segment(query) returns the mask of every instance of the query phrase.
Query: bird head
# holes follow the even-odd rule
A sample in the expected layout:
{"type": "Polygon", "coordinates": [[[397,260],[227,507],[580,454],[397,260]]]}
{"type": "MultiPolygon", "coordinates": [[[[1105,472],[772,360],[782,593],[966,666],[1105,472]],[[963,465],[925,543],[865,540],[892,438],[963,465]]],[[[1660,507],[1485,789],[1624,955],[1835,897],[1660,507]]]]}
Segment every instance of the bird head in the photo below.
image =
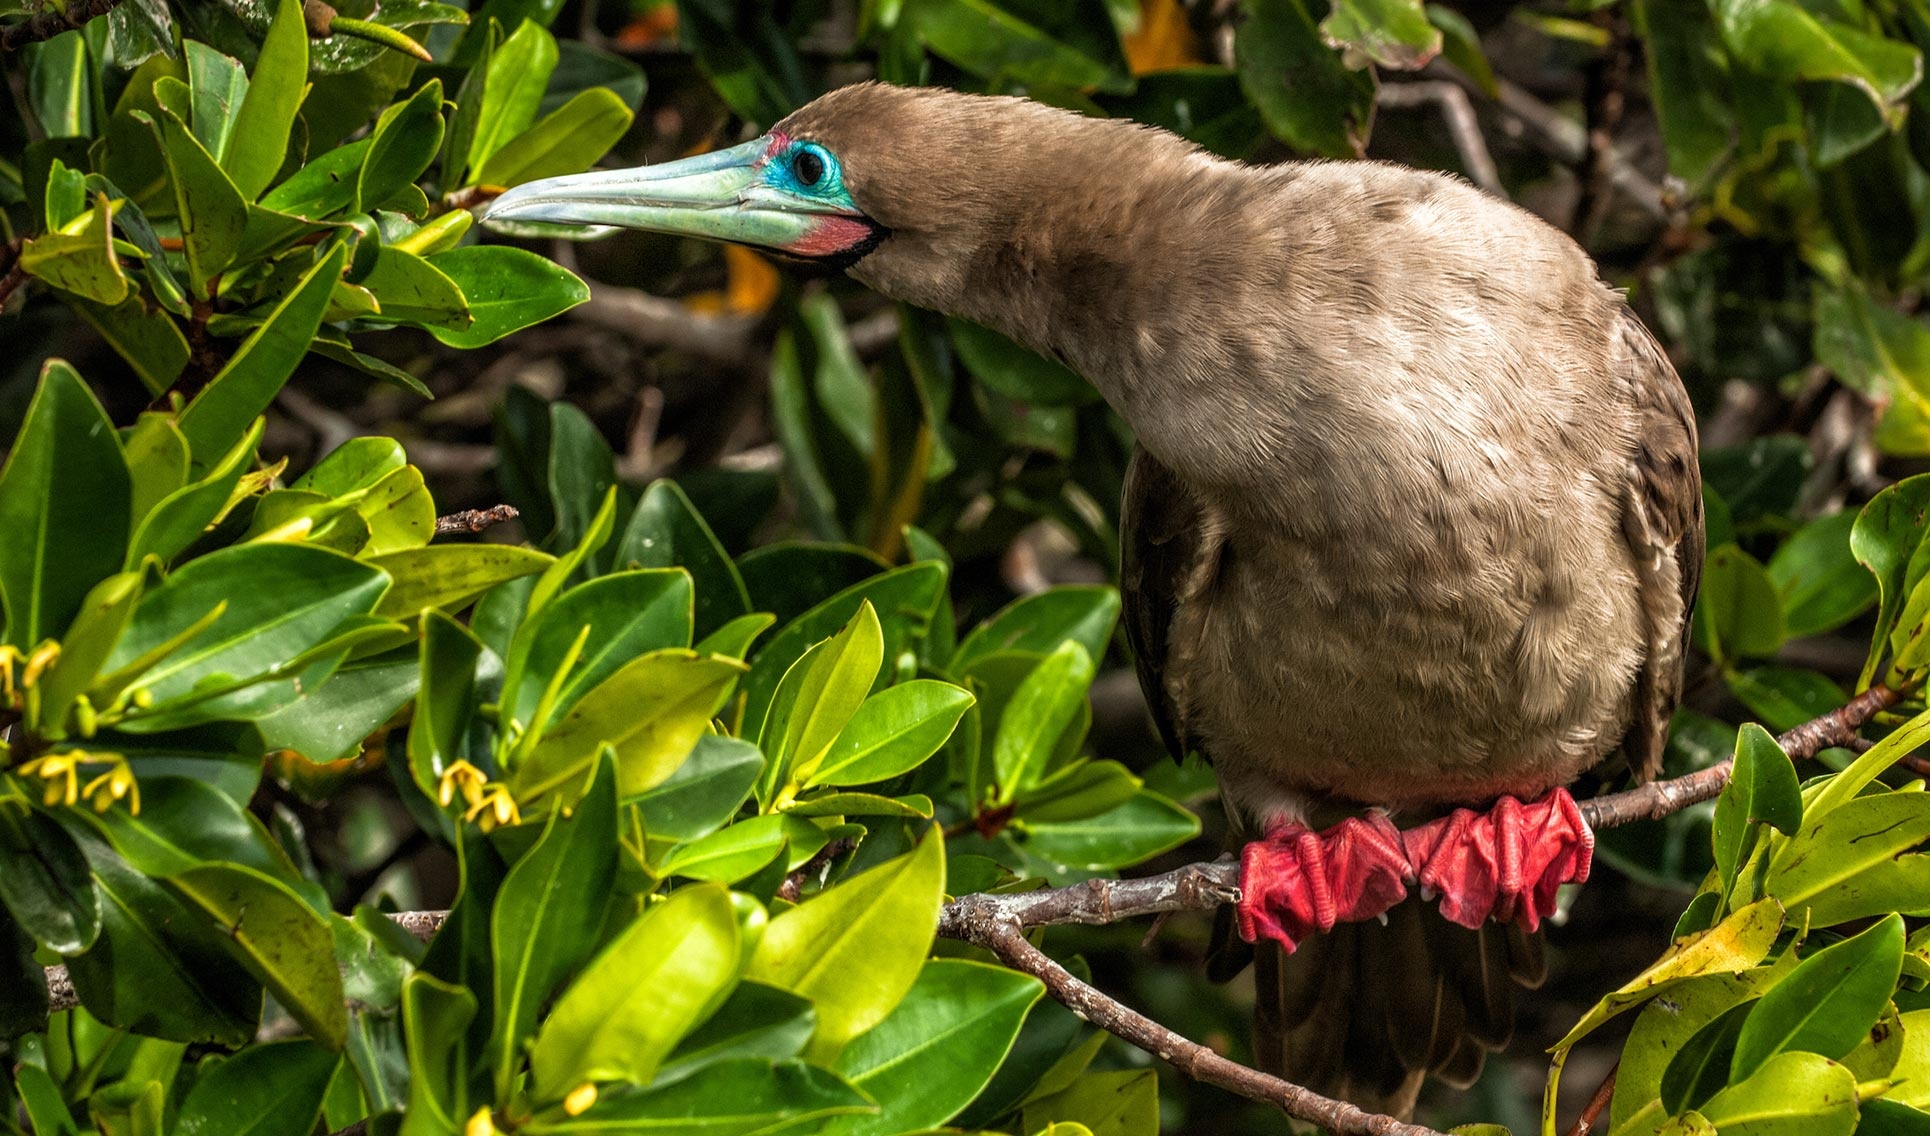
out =
{"type": "Polygon", "coordinates": [[[1022,99],[865,83],[834,90],[784,119],[760,138],[726,149],[657,165],[553,177],[518,186],[497,197],[481,219],[486,226],[530,222],[621,227],[739,243],[832,271],[844,270],[898,298],[945,309],[982,251],[1022,229],[1018,211],[1065,196],[1065,185],[1037,183],[1053,164],[1018,161],[1017,156],[1049,152],[1094,121],[1022,99]]]}

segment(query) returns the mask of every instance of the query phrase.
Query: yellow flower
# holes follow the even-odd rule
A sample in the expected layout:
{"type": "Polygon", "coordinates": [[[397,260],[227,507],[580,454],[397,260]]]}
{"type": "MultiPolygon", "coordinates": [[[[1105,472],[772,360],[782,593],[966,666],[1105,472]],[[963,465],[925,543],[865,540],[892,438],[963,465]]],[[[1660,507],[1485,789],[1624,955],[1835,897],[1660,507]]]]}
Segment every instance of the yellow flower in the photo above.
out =
{"type": "Polygon", "coordinates": [[[520,813],[514,799],[505,786],[499,783],[485,786],[481,791],[480,798],[465,812],[464,821],[478,821],[486,833],[498,826],[521,823],[520,813]]]}
{"type": "Polygon", "coordinates": [[[464,1127],[464,1136],[496,1136],[498,1130],[495,1126],[488,1107],[484,1106],[476,1111],[469,1119],[464,1127]]]}
{"type": "Polygon", "coordinates": [[[598,1096],[597,1088],[593,1083],[585,1082],[570,1092],[563,1102],[563,1108],[566,1114],[571,1117],[579,1116],[595,1104],[598,1096]]]}
{"type": "Polygon", "coordinates": [[[27,656],[25,668],[19,684],[23,689],[35,686],[43,672],[57,660],[60,654],[60,647],[57,641],[47,640],[37,646],[31,654],[27,656]]]}
{"type": "Polygon", "coordinates": [[[438,787],[438,801],[441,806],[448,807],[459,793],[467,807],[474,809],[482,799],[482,791],[488,779],[477,767],[465,760],[459,760],[447,768],[440,777],[438,787]]]}
{"type": "Polygon", "coordinates": [[[31,760],[18,768],[19,775],[30,777],[37,776],[47,781],[43,794],[43,803],[49,807],[59,804],[74,805],[79,798],[78,768],[79,762],[73,754],[50,754],[31,760]]]}
{"type": "Polygon", "coordinates": [[[140,800],[137,782],[124,756],[117,754],[90,755],[98,760],[106,760],[112,762],[109,771],[94,778],[81,791],[87,797],[97,813],[106,813],[115,801],[128,800],[130,814],[139,815],[140,800]]]}
{"type": "Polygon", "coordinates": [[[4,693],[5,698],[10,702],[17,696],[13,670],[14,665],[24,657],[17,647],[10,644],[0,644],[0,692],[4,693]]]}

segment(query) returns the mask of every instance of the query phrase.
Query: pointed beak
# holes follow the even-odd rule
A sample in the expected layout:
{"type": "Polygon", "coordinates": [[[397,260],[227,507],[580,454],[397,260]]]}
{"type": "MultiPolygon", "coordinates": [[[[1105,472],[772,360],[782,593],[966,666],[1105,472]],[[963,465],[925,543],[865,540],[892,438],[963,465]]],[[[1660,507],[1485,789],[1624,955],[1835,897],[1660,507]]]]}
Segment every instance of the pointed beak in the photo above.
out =
{"type": "Polygon", "coordinates": [[[483,225],[508,229],[527,222],[589,226],[614,226],[789,250],[809,247],[826,224],[853,216],[825,203],[772,185],[765,176],[766,166],[782,141],[768,136],[738,146],[656,166],[551,177],[512,188],[494,200],[482,217],[483,225]]]}

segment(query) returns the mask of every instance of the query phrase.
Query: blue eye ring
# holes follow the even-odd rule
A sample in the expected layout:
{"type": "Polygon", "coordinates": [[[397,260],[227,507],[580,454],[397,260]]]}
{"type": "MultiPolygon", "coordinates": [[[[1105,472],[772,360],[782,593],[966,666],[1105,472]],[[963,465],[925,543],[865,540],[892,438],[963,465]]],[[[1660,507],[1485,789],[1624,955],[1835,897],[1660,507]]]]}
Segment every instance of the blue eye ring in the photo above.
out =
{"type": "Polygon", "coordinates": [[[829,155],[822,148],[813,143],[804,143],[795,148],[790,158],[791,172],[801,187],[814,188],[822,184],[829,169],[829,155]]]}

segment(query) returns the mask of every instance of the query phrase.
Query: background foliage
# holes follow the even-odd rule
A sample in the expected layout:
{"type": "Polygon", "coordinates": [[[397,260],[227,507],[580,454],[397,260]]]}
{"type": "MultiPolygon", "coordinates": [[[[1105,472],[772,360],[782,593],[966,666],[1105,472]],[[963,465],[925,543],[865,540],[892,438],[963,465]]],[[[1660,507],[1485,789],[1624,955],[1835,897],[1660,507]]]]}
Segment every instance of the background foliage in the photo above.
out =
{"type": "MultiPolygon", "coordinates": [[[[777,273],[752,254],[629,233],[592,243],[479,241],[468,209],[521,180],[734,143],[830,86],[864,77],[1000,91],[1163,125],[1234,158],[1371,155],[1460,172],[1574,232],[1664,337],[1702,410],[1711,551],[1670,773],[1738,755],[1739,778],[1719,803],[1604,835],[1602,870],[1551,937],[1555,975],[1473,1093],[1430,1095],[1422,1119],[1535,1127],[1549,1046],[1558,1042],[1562,1117],[1622,1058],[1609,1121],[1618,1132],[1918,1132],[1930,1125],[1930,936],[1899,916],[1929,910],[1930,796],[1887,768],[1923,739],[1914,718],[1865,755],[1825,754],[1838,775],[1800,787],[1767,735],[1827,711],[1875,679],[1913,687],[1925,666],[1927,481],[1902,481],[1930,451],[1930,326],[1922,321],[1930,130],[1921,80],[1930,9],[1917,0],[1163,2],[487,0],[472,11],[427,0],[126,0],[77,30],[19,0],[0,0],[10,115],[0,122],[1,358],[0,589],[0,1042],[9,1056],[0,1130],[210,1133],[317,1130],[620,1132],[1277,1131],[1268,1110],[1179,1080],[1040,997],[1040,984],[930,934],[942,896],[1216,855],[1211,771],[1158,752],[1116,631],[1117,495],[1130,437],[1083,380],[981,328],[777,273]],[[433,539],[436,514],[506,500],[522,518],[482,540],[433,539]],[[39,966],[64,959],[83,1008],[48,1017],[39,966]],[[381,913],[454,906],[426,949],[381,913]]],[[[1186,1034],[1244,1054],[1245,994],[1203,983],[1204,921],[1179,917],[1141,949],[1142,927],[1053,930],[1053,953],[1186,1034]]]]}

